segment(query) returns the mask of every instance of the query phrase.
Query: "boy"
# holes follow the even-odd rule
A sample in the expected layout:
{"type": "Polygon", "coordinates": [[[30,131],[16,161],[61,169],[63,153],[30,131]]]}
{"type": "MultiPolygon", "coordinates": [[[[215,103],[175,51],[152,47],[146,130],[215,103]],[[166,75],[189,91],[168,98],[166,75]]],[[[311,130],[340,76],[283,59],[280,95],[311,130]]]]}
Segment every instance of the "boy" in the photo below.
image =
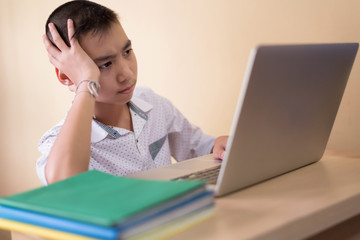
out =
{"type": "Polygon", "coordinates": [[[89,1],[73,1],[64,4],[59,7],[50,15],[46,25],[46,34],[43,39],[50,61],[55,67],[57,77],[60,82],[75,92],[74,99],[65,119],[46,133],[40,140],[39,149],[42,155],[37,161],[37,172],[40,179],[45,185],[91,169],[95,169],[116,175],[125,175],[135,172],[171,163],[171,155],[178,161],[213,152],[215,158],[222,159],[228,137],[219,137],[215,139],[202,133],[200,129],[190,124],[178,110],[167,100],[155,94],[149,89],[143,88],[135,89],[137,78],[137,62],[132,46],[119,21],[116,13],[105,7],[89,1]]]}

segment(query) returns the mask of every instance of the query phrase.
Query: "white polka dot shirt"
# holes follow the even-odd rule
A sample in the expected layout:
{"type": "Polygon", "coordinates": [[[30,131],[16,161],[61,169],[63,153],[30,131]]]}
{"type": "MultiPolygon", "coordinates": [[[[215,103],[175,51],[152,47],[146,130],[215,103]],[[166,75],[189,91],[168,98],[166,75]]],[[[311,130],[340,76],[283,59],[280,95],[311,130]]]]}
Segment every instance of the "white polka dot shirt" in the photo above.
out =
{"type": "MultiPolygon", "coordinates": [[[[133,124],[133,132],[120,128],[107,126],[95,120],[92,121],[91,140],[91,153],[89,169],[94,169],[119,176],[127,175],[135,172],[157,167],[171,164],[171,155],[178,161],[192,158],[210,153],[214,143],[215,138],[204,134],[201,129],[193,125],[166,99],[156,94],[148,88],[137,87],[133,97],[129,103],[133,124]]],[[[38,148],[42,155],[36,162],[37,173],[42,183],[46,186],[45,169],[48,155],[64,121],[61,122],[45,133],[40,140],[38,148]]]]}

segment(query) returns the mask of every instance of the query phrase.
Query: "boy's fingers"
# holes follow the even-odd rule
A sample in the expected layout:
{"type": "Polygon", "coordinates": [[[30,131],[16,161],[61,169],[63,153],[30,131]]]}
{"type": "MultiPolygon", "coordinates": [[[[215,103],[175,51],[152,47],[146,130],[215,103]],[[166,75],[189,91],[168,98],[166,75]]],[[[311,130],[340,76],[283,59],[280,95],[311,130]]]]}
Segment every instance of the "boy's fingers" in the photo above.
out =
{"type": "Polygon", "coordinates": [[[56,67],[58,68],[60,63],[59,62],[56,58],[49,53],[48,52],[48,57],[51,64],[56,67]]]}
{"type": "Polygon", "coordinates": [[[74,40],[73,38],[75,31],[74,24],[72,20],[73,19],[68,19],[67,22],[68,34],[68,38],[71,45],[73,45],[74,40]]]}
{"type": "Polygon", "coordinates": [[[48,25],[51,35],[53,39],[53,41],[55,44],[60,50],[61,51],[68,48],[64,41],[63,41],[56,28],[54,24],[53,23],[49,23],[48,25]]]}
{"type": "Polygon", "coordinates": [[[45,34],[43,36],[43,42],[46,49],[48,53],[50,59],[50,55],[52,58],[56,58],[56,57],[60,52],[57,48],[53,46],[53,45],[45,34]]]}
{"type": "Polygon", "coordinates": [[[224,157],[227,143],[228,137],[226,136],[220,136],[222,137],[218,137],[215,141],[213,150],[213,154],[216,159],[221,159],[221,161],[224,157]]]}
{"type": "Polygon", "coordinates": [[[220,154],[216,152],[214,152],[213,155],[214,158],[218,160],[222,160],[223,159],[221,154],[220,154]]]}
{"type": "Polygon", "coordinates": [[[215,159],[218,159],[222,160],[224,158],[225,150],[223,147],[219,147],[217,146],[215,147],[214,147],[213,151],[213,155],[215,159]]]}
{"type": "Polygon", "coordinates": [[[46,35],[45,33],[42,38],[43,38],[43,42],[45,47],[48,52],[51,51],[55,53],[55,52],[59,52],[59,50],[55,48],[46,35]]]}

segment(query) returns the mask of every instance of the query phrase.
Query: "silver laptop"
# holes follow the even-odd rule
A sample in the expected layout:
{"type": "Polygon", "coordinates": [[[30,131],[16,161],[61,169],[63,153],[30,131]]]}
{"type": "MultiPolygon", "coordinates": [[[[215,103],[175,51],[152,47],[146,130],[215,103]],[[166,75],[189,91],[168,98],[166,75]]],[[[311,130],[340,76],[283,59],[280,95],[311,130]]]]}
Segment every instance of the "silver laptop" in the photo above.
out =
{"type": "Polygon", "coordinates": [[[338,44],[279,45],[260,46],[255,48],[251,52],[246,73],[243,82],[229,137],[226,153],[223,161],[215,160],[209,155],[130,175],[137,178],[167,180],[181,177],[208,168],[215,168],[221,165],[214,190],[215,196],[219,197],[307,165],[320,160],[326,147],[328,140],[358,48],[358,43],[338,44]]]}

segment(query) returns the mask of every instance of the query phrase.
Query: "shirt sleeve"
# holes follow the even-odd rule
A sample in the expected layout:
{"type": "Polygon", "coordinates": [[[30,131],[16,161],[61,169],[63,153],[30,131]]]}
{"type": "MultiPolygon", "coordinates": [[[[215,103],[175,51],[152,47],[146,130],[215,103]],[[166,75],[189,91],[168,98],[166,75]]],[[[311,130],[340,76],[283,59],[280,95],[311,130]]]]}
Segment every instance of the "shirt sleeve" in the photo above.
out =
{"type": "Polygon", "coordinates": [[[45,174],[45,169],[47,161],[48,156],[53,145],[62,125],[62,122],[57,125],[45,133],[41,138],[38,145],[38,149],[41,154],[41,156],[37,159],[36,164],[36,171],[38,176],[40,180],[43,185],[48,185],[45,174]]]}
{"type": "Polygon", "coordinates": [[[215,137],[205,134],[199,127],[194,125],[187,120],[182,113],[167,100],[163,100],[167,102],[168,122],[168,132],[169,143],[171,154],[175,159],[175,160],[180,161],[204,155],[210,154],[212,149],[214,145],[215,137]]]}

